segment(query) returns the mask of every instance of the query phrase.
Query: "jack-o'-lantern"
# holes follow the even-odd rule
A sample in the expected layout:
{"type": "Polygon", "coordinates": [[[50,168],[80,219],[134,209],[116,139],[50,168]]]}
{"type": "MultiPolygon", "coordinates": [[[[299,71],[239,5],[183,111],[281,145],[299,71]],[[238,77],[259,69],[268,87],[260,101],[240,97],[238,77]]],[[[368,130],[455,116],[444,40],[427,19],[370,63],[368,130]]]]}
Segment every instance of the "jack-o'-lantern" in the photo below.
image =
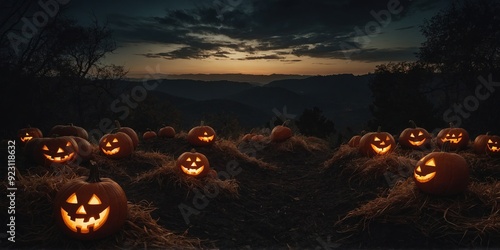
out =
{"type": "Polygon", "coordinates": [[[148,129],[148,131],[144,132],[143,135],[143,139],[145,140],[149,140],[157,137],[157,136],[156,132],[153,131],[148,129]]]}
{"type": "Polygon", "coordinates": [[[61,187],[56,196],[54,202],[54,212],[57,226],[65,233],[71,237],[82,240],[94,240],[108,236],[118,231],[124,223],[128,214],[127,199],[125,193],[119,184],[108,178],[100,178],[98,171],[96,166],[92,166],[88,177],[82,177],[72,180],[61,187]]]}
{"type": "Polygon", "coordinates": [[[379,127],[377,132],[371,132],[367,133],[361,137],[358,148],[360,153],[365,156],[370,157],[380,155],[384,155],[388,154],[392,152],[396,146],[396,143],[393,136],[387,132],[381,132],[379,127]]]}
{"type": "Polygon", "coordinates": [[[207,157],[203,154],[196,152],[194,149],[190,152],[185,152],[179,156],[176,162],[177,167],[185,174],[190,176],[197,177],[203,177],[210,172],[210,165],[207,157]]]}
{"type": "MultiPolygon", "coordinates": [[[[417,187],[424,192],[436,195],[451,195],[459,193],[465,190],[469,182],[469,168],[465,159],[461,156],[455,153],[443,152],[433,152],[428,154],[418,161],[417,165],[415,166],[413,178],[417,187]]],[[[446,144],[450,144],[450,142],[446,142],[446,144]]],[[[448,146],[443,146],[444,148],[448,146]]]]}
{"type": "Polygon", "coordinates": [[[203,120],[200,125],[193,128],[188,132],[187,137],[187,141],[193,146],[205,146],[210,145],[214,143],[216,138],[216,134],[213,128],[209,126],[205,126],[203,120]]]}
{"type": "Polygon", "coordinates": [[[116,159],[123,158],[131,155],[134,150],[133,143],[131,139],[126,133],[122,132],[115,132],[117,133],[112,133],[104,135],[100,140],[99,144],[99,148],[102,153],[109,158],[116,159]]]}
{"type": "Polygon", "coordinates": [[[26,127],[28,128],[23,128],[18,131],[18,137],[22,145],[24,145],[30,140],[34,138],[39,138],[43,137],[43,135],[40,129],[32,127],[26,127]]]}
{"type": "Polygon", "coordinates": [[[68,136],[60,136],[62,137],[46,138],[41,138],[37,141],[32,150],[33,155],[33,159],[38,163],[45,166],[49,166],[52,164],[67,164],[73,161],[77,157],[79,150],[78,145],[72,137],[68,136]]]}
{"type": "Polygon", "coordinates": [[[116,132],[122,132],[128,135],[132,141],[133,143],[134,149],[136,149],[138,145],[139,141],[139,138],[135,130],[129,127],[122,127],[119,121],[117,120],[115,120],[116,132]]]}
{"type": "Polygon", "coordinates": [[[399,137],[398,141],[401,146],[405,148],[418,150],[428,148],[430,144],[432,137],[429,132],[425,128],[417,127],[415,123],[411,120],[410,121],[411,127],[406,129],[402,131],[399,137]]]}
{"type": "Polygon", "coordinates": [[[450,143],[449,149],[452,150],[457,150],[466,149],[469,143],[469,135],[467,131],[465,129],[461,128],[456,128],[452,127],[452,124],[450,124],[450,128],[446,128],[441,130],[436,137],[436,141],[439,148],[441,148],[444,143],[449,141],[450,143]]]}
{"type": "Polygon", "coordinates": [[[52,128],[50,132],[51,137],[52,136],[75,136],[83,138],[83,139],[88,140],[88,135],[87,131],[83,128],[78,126],[74,126],[73,124],[68,124],[70,125],[57,125],[52,128]]]}
{"type": "Polygon", "coordinates": [[[176,133],[174,128],[170,126],[163,126],[163,127],[159,129],[158,133],[158,137],[167,138],[174,138],[176,133]]]}
{"type": "Polygon", "coordinates": [[[282,124],[284,125],[278,125],[273,128],[271,132],[270,137],[271,142],[283,142],[287,140],[293,136],[292,130],[288,127],[285,126],[286,122],[286,121],[282,124]]]}
{"type": "Polygon", "coordinates": [[[500,156],[500,136],[493,135],[489,135],[489,133],[487,133],[483,135],[478,135],[475,139],[473,145],[473,149],[475,153],[480,154],[487,154],[491,156],[498,157],[500,156]]]}

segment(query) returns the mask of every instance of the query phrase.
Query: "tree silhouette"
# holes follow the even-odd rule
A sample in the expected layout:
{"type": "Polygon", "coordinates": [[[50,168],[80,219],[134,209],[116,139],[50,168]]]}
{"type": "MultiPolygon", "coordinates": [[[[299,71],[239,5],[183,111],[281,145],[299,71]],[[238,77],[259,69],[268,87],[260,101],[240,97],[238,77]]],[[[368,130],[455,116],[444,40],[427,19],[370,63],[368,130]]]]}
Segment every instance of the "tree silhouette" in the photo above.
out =
{"type": "Polygon", "coordinates": [[[370,85],[374,101],[370,108],[374,118],[369,123],[369,127],[374,130],[380,125],[387,131],[394,133],[399,132],[408,126],[407,120],[416,120],[424,127],[435,127],[440,119],[434,116],[433,105],[423,93],[424,87],[424,83],[431,81],[433,76],[431,72],[421,64],[415,63],[402,62],[400,63],[391,63],[377,66],[374,77],[370,85]]]}
{"type": "Polygon", "coordinates": [[[308,136],[315,136],[321,138],[325,138],[335,133],[336,133],[335,127],[333,122],[329,120],[323,115],[321,110],[317,107],[310,109],[305,109],[296,121],[295,123],[301,133],[308,136]]]}

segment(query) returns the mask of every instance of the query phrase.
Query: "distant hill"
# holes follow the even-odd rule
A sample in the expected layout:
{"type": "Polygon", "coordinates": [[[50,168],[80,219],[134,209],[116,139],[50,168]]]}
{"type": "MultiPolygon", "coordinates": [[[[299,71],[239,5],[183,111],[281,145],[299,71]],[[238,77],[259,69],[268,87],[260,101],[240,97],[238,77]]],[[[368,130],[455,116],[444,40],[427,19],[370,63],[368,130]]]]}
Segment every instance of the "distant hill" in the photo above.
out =
{"type": "Polygon", "coordinates": [[[170,80],[163,80],[154,91],[165,93],[183,99],[177,106],[189,124],[191,120],[201,119],[203,114],[214,113],[223,113],[236,115],[243,125],[258,126],[270,121],[275,116],[274,109],[281,113],[286,106],[287,113],[298,116],[305,110],[315,107],[320,108],[326,117],[333,121],[337,129],[342,130],[348,127],[356,131],[361,130],[363,125],[372,117],[368,107],[372,102],[371,94],[368,85],[372,75],[355,76],[351,75],[334,75],[330,76],[317,76],[300,79],[277,80],[263,86],[258,86],[248,83],[225,81],[170,80]]]}
{"type": "MultiPolygon", "coordinates": [[[[154,77],[158,79],[177,80],[185,79],[201,81],[222,81],[241,82],[250,83],[256,85],[264,85],[269,83],[273,81],[287,79],[302,79],[310,77],[312,76],[307,75],[279,74],[264,75],[242,74],[179,74],[175,75],[165,74],[159,74],[154,76],[154,77]]],[[[139,75],[137,79],[142,79],[143,75],[139,75]]]]}

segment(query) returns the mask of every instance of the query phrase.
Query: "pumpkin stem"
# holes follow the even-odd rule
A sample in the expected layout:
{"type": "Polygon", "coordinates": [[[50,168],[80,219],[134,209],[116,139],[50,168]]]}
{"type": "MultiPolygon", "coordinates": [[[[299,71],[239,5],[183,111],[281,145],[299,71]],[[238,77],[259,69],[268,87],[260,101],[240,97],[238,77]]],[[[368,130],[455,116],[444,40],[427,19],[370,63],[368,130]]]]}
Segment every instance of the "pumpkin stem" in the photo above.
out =
{"type": "Polygon", "coordinates": [[[282,124],[282,126],[288,125],[286,124],[291,120],[285,120],[282,124]]]}
{"type": "Polygon", "coordinates": [[[193,147],[190,152],[192,153],[196,153],[196,151],[193,147]]]}
{"type": "Polygon", "coordinates": [[[200,122],[200,126],[204,126],[204,121],[202,119],[200,122]]]}
{"type": "Polygon", "coordinates": [[[119,130],[121,127],[121,125],[119,121],[118,120],[114,120],[115,125],[119,130]]]}
{"type": "Polygon", "coordinates": [[[86,181],[86,182],[90,183],[94,183],[101,182],[101,181],[97,165],[95,161],[91,161],[90,172],[88,177],[86,181]]]}
{"type": "Polygon", "coordinates": [[[417,128],[417,127],[416,123],[412,120],[409,120],[410,125],[413,129],[417,128]]]}
{"type": "Polygon", "coordinates": [[[450,128],[453,128],[454,127],[452,122],[449,123],[450,128]]]}
{"type": "Polygon", "coordinates": [[[442,146],[441,149],[442,152],[449,152],[450,150],[450,141],[445,141],[442,146]]]}
{"type": "Polygon", "coordinates": [[[378,126],[377,131],[379,134],[381,131],[381,126],[378,126]]]}

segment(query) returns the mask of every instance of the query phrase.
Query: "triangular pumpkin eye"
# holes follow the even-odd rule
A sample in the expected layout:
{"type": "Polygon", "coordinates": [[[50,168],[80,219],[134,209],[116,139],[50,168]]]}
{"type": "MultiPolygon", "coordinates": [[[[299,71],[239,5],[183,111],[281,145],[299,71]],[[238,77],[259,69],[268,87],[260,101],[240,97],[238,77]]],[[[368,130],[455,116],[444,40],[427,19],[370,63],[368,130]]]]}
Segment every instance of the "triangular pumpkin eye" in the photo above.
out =
{"type": "Polygon", "coordinates": [[[416,170],[418,172],[422,172],[421,167],[419,165],[416,170]]]}
{"type": "Polygon", "coordinates": [[[410,135],[411,138],[415,138],[415,136],[412,132],[410,135]]]}
{"type": "Polygon", "coordinates": [[[464,135],[461,133],[457,136],[462,137],[464,135]]]}
{"type": "Polygon", "coordinates": [[[192,161],[190,157],[189,157],[185,160],[188,162],[192,161]]]}
{"type": "Polygon", "coordinates": [[[88,204],[93,205],[98,205],[102,204],[99,198],[94,194],[93,195],[89,201],[88,204]]]}
{"type": "Polygon", "coordinates": [[[421,131],[419,131],[418,136],[422,136],[423,134],[423,132],[421,131]]]}
{"type": "Polygon", "coordinates": [[[198,157],[196,157],[196,162],[200,162],[202,160],[198,157]]]}
{"type": "Polygon", "coordinates": [[[47,146],[45,145],[43,145],[42,149],[46,151],[48,151],[49,150],[47,146]]]}
{"type": "Polygon", "coordinates": [[[425,165],[428,166],[436,167],[436,166],[434,158],[432,158],[426,162],[425,165]]]}
{"type": "Polygon", "coordinates": [[[69,141],[66,143],[66,147],[72,146],[71,145],[71,143],[69,141]]]}
{"type": "Polygon", "coordinates": [[[64,150],[62,148],[58,148],[57,153],[64,153],[64,150]]]}
{"type": "Polygon", "coordinates": [[[494,142],[490,139],[489,138],[488,143],[492,143],[494,142]]]}
{"type": "Polygon", "coordinates": [[[382,141],[377,137],[376,138],[375,136],[374,141],[382,141]]]}
{"type": "Polygon", "coordinates": [[[389,141],[390,139],[388,135],[386,138],[386,141],[389,141]]]}
{"type": "Polygon", "coordinates": [[[118,141],[115,137],[112,142],[115,143],[119,142],[118,141]]]}
{"type": "Polygon", "coordinates": [[[76,193],[73,193],[66,201],[67,203],[74,204],[78,204],[76,193]]]}

